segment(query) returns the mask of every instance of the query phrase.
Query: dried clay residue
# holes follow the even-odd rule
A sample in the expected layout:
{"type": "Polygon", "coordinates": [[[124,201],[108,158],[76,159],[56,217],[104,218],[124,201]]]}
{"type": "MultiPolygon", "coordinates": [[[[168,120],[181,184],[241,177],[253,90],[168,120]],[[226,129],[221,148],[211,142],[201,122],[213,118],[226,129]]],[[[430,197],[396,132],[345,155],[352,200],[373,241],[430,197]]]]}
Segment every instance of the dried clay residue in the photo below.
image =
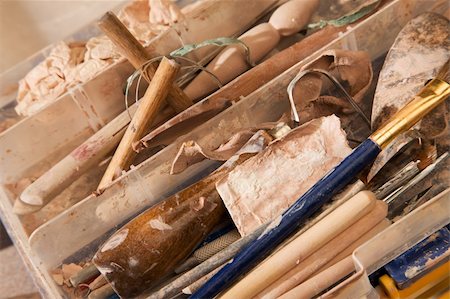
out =
{"type": "Polygon", "coordinates": [[[281,139],[273,143],[262,152],[238,166],[223,179],[217,183],[217,189],[241,234],[245,235],[250,233],[261,225],[274,219],[286,209],[324,175],[341,161],[351,150],[347,143],[345,134],[341,129],[339,120],[335,115],[314,120],[298,128],[293,130],[281,139]]]}
{"type": "Polygon", "coordinates": [[[115,248],[124,242],[128,235],[128,229],[125,229],[121,230],[111,237],[107,243],[103,245],[102,249],[101,247],[101,252],[103,252],[111,250],[115,248]]]}
{"type": "Polygon", "coordinates": [[[164,230],[172,230],[172,227],[166,223],[165,223],[161,217],[160,215],[157,219],[153,219],[148,222],[149,225],[154,229],[163,231],[164,230]]]}

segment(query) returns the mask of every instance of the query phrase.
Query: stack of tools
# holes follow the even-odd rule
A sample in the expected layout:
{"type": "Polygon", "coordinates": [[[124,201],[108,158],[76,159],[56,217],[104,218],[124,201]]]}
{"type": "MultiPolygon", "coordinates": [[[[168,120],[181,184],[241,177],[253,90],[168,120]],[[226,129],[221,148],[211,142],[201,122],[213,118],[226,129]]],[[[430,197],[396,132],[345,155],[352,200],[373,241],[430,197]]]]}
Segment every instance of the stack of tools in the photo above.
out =
{"type": "MultiPolygon", "coordinates": [[[[10,229],[21,238],[18,246],[25,244],[31,265],[48,297],[87,298],[312,298],[344,298],[374,296],[393,298],[431,297],[448,294],[450,217],[449,204],[450,136],[448,122],[450,86],[449,21],[444,15],[424,11],[429,8],[419,0],[408,6],[401,0],[379,1],[352,1],[272,0],[236,2],[200,0],[180,11],[164,0],[154,7],[171,23],[168,30],[150,42],[143,41],[123,15],[107,12],[97,24],[128,68],[113,85],[123,91],[121,108],[98,116],[95,105],[88,109],[90,94],[70,89],[79,108],[88,116],[90,129],[74,128],[70,144],[63,148],[46,164],[39,158],[6,180],[28,169],[37,176],[7,186],[8,204],[0,198],[1,212],[6,211],[6,223],[28,224],[10,229]],[[233,28],[223,29],[203,15],[214,12],[214,16],[237,21],[233,28]],[[210,24],[211,34],[196,34],[201,25],[210,24]],[[242,18],[236,5],[255,10],[242,18]]],[[[444,1],[436,1],[431,9],[443,13],[444,1]]],[[[40,120],[46,108],[25,119],[40,120]]],[[[156,20],[156,10],[149,10],[144,17],[156,20]]],[[[48,107],[54,109],[64,101],[53,99],[48,107]]],[[[104,78],[100,75],[94,79],[99,86],[104,78]]],[[[112,60],[111,72],[117,67],[112,60]]]]}

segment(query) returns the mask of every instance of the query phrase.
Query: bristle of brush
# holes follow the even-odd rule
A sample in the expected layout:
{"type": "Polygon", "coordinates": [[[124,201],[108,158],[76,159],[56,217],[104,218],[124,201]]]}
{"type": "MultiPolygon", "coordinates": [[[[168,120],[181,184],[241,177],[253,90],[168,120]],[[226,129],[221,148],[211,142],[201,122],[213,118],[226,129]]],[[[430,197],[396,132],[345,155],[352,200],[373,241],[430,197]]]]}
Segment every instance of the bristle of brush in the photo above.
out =
{"type": "Polygon", "coordinates": [[[450,58],[439,71],[436,77],[436,78],[444,81],[450,84],[450,70],[449,72],[450,58]]]}

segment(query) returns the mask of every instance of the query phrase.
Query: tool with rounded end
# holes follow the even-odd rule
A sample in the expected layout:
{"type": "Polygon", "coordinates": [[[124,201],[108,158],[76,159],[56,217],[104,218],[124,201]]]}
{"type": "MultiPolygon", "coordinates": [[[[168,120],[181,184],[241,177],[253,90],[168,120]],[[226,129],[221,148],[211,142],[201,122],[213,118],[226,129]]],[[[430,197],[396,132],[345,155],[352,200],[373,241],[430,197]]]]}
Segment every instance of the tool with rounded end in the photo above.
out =
{"type": "MultiPolygon", "coordinates": [[[[317,250],[332,240],[332,239],[346,230],[370,212],[375,206],[376,199],[373,193],[369,191],[361,191],[349,200],[328,215],[322,220],[267,259],[224,294],[220,297],[224,299],[239,298],[252,298],[287,272],[312,254],[317,250]]],[[[265,234],[264,232],[259,239],[264,238],[265,234]]],[[[385,214],[388,213],[385,208],[385,214]]]]}

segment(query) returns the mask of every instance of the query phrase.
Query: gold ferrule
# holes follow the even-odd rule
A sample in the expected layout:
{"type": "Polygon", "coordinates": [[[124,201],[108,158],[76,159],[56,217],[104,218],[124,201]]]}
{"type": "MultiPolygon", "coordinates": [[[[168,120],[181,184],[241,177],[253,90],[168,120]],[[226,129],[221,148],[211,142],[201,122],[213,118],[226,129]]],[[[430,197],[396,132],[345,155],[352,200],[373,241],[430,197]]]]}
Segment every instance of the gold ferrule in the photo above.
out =
{"type": "Polygon", "coordinates": [[[400,134],[408,130],[427,114],[430,112],[447,98],[450,94],[450,84],[440,79],[433,79],[403,108],[399,111],[384,125],[369,137],[383,149],[400,134]]]}

